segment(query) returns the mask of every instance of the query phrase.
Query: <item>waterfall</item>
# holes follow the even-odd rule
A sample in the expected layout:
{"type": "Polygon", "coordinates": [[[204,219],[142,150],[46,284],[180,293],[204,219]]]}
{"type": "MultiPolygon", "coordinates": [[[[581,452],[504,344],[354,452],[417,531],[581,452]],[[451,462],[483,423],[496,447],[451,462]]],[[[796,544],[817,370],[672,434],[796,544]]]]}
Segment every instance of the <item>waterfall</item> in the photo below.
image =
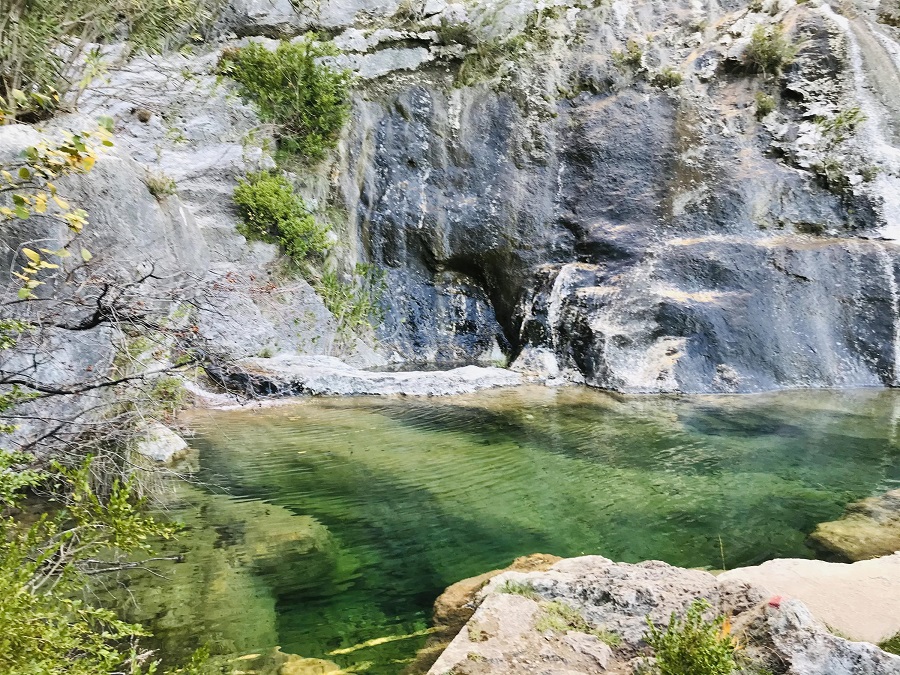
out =
{"type": "Polygon", "coordinates": [[[900,46],[884,33],[872,22],[843,7],[844,16],[835,13],[830,5],[824,3],[819,10],[844,33],[847,38],[854,77],[855,99],[868,120],[859,129],[859,146],[866,149],[867,155],[879,165],[880,170],[870,188],[883,200],[882,210],[884,222],[878,234],[884,238],[900,240],[900,137],[900,100],[896,99],[900,87],[900,46]]]}
{"type": "Polygon", "coordinates": [[[886,246],[879,243],[876,248],[878,258],[882,264],[891,298],[892,314],[893,338],[892,342],[893,350],[893,357],[891,385],[896,386],[900,385],[898,378],[898,370],[900,370],[900,320],[900,292],[897,284],[894,267],[894,261],[886,246]]]}

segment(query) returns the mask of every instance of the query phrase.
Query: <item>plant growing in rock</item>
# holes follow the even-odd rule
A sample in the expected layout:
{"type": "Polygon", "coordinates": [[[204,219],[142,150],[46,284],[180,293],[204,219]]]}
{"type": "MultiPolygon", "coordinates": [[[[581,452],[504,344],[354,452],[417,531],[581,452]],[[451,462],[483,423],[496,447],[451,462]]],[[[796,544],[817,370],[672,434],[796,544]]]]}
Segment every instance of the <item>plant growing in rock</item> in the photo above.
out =
{"type": "Polygon", "coordinates": [[[880,649],[893,654],[900,655],[900,633],[897,633],[896,635],[882,642],[878,645],[880,649]]]}
{"type": "Polygon", "coordinates": [[[239,85],[242,96],[256,103],[263,118],[276,124],[280,149],[297,154],[310,161],[320,160],[335,143],[349,113],[349,92],[351,77],[349,70],[335,68],[322,62],[323,57],[337,56],[338,52],[331,42],[318,42],[311,33],[296,42],[283,41],[273,52],[256,42],[241,48],[228,50],[223,54],[219,67],[220,73],[234,79],[239,85]]]}
{"type": "Polygon", "coordinates": [[[651,81],[651,84],[656,87],[663,89],[673,88],[682,84],[684,75],[668,66],[667,66],[655,74],[651,81]]]}
{"type": "Polygon", "coordinates": [[[177,186],[174,179],[161,172],[155,173],[148,173],[146,180],[147,187],[150,192],[158,201],[162,201],[167,197],[176,194],[177,190],[177,186]]]}
{"type": "Polygon", "coordinates": [[[99,44],[124,32],[129,43],[136,49],[156,51],[203,28],[214,13],[219,0],[52,0],[6,0],[0,13],[0,123],[18,120],[32,121],[47,118],[61,106],[77,104],[78,95],[94,76],[102,72],[105,64],[105,54],[99,44]]]}
{"type": "Polygon", "coordinates": [[[371,265],[357,264],[353,274],[347,280],[334,271],[325,272],[319,281],[314,284],[325,305],[337,320],[339,333],[344,333],[368,329],[383,319],[382,298],[386,289],[384,274],[371,265]]]}
{"type": "Polygon", "coordinates": [[[753,72],[775,75],[780,74],[784,68],[792,62],[796,56],[798,49],[784,34],[784,28],[779,25],[767,30],[765,26],[759,24],[754,30],[744,56],[747,69],[753,72]]]}
{"type": "Polygon", "coordinates": [[[645,640],[654,651],[657,672],[661,675],[729,675],[737,668],[736,657],[739,645],[731,634],[730,625],[725,616],[720,615],[709,621],[702,616],[712,607],[705,599],[698,599],[692,603],[683,620],[673,612],[665,629],[656,626],[648,617],[647,621],[649,629],[645,640]]]}
{"type": "Polygon", "coordinates": [[[867,118],[858,107],[854,107],[838,112],[833,118],[817,117],[816,124],[820,129],[828,147],[832,147],[843,142],[848,139],[867,118]]]}
{"type": "Polygon", "coordinates": [[[614,65],[621,70],[637,70],[642,67],[643,51],[636,40],[628,39],[625,50],[613,50],[611,54],[614,65]]]}
{"type": "Polygon", "coordinates": [[[756,119],[761,120],[774,111],[776,107],[776,101],[773,97],[762,92],[756,92],[755,96],[756,110],[756,119]]]}
{"type": "Polygon", "coordinates": [[[618,646],[621,642],[621,637],[609,631],[592,627],[584,618],[579,610],[561,601],[540,602],[540,612],[535,621],[535,629],[542,633],[564,633],[568,631],[575,631],[593,635],[610,646],[618,646]]]}
{"type": "Polygon", "coordinates": [[[498,592],[507,594],[518,595],[534,600],[539,600],[541,596],[536,592],[532,585],[526,582],[517,582],[512,580],[508,580],[498,588],[498,592]]]}
{"type": "Polygon", "coordinates": [[[301,264],[311,257],[320,257],[329,249],[328,226],[318,223],[290,182],[282,175],[264,172],[250,174],[245,180],[241,180],[233,195],[243,222],[238,230],[250,240],[259,240],[280,244],[286,253],[294,262],[301,264]]]}

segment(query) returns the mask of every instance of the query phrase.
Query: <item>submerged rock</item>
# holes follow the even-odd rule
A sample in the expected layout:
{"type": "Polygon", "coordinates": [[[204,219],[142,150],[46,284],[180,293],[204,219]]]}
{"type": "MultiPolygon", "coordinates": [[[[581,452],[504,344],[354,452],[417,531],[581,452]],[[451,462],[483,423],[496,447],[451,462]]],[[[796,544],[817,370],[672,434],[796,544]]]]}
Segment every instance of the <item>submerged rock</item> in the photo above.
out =
{"type": "Polygon", "coordinates": [[[161,423],[155,422],[147,425],[143,430],[143,435],[135,445],[135,451],[139,454],[161,464],[171,464],[183,457],[189,450],[187,442],[179,435],[161,423]]]}
{"type": "Polygon", "coordinates": [[[847,514],[839,520],[819,524],[810,537],[814,543],[828,551],[848,560],[857,561],[891,554],[900,550],[900,490],[893,490],[879,497],[868,498],[847,506],[847,514]]]}
{"type": "MultiPolygon", "coordinates": [[[[631,675],[652,655],[645,641],[648,618],[659,626],[667,624],[672,613],[682,614],[698,597],[707,600],[717,613],[725,614],[744,647],[742,654],[755,667],[792,675],[900,675],[900,657],[885,653],[872,644],[855,642],[833,635],[798,599],[771,598],[767,590],[737,577],[720,579],[706,572],[679,568],[655,561],[636,564],[616,563],[596,555],[559,561],[546,571],[527,573],[507,572],[493,578],[477,596],[480,604],[471,619],[429,671],[430,675],[491,673],[508,675],[543,672],[566,673],[617,673],[631,675]],[[581,617],[564,628],[548,620],[563,604],[570,616],[581,617]]],[[[894,620],[890,610],[884,621],[894,620]]]]}
{"type": "Polygon", "coordinates": [[[275,396],[321,395],[332,396],[381,395],[437,396],[469,393],[479,390],[520,385],[524,381],[520,374],[499,368],[474,366],[466,366],[444,371],[378,372],[354,368],[333,357],[307,357],[291,355],[282,355],[274,358],[254,358],[238,360],[235,364],[216,370],[213,376],[226,388],[238,390],[248,395],[268,397],[275,396]]]}

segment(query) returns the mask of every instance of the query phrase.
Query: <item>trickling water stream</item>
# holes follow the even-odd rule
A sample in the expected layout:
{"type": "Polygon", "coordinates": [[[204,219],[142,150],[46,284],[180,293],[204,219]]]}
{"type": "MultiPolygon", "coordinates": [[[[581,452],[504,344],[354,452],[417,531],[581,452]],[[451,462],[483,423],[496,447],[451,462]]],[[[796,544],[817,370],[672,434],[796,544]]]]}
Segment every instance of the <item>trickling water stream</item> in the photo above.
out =
{"type": "Polygon", "coordinates": [[[802,392],[730,397],[620,397],[582,389],[525,389],[434,400],[375,399],[307,400],[292,406],[234,412],[195,413],[189,422],[197,430],[201,479],[216,496],[193,495],[191,508],[180,512],[190,527],[179,545],[188,549],[184,561],[162,570],[171,580],[162,599],[156,578],[130,584],[165,653],[183,655],[205,639],[218,651],[259,651],[279,644],[284,651],[334,660],[344,666],[368,663],[360,672],[397,675],[423,644],[425,637],[406,638],[337,655],[329,653],[383,637],[411,635],[429,627],[432,601],[452,582],[507,564],[516,556],[540,551],[560,555],[601,554],[619,560],[663,559],[676,565],[718,567],[736,567],[784,556],[815,557],[805,538],[818,523],[841,517],[847,502],[900,486],[900,450],[894,432],[900,396],[894,391],[802,392]]]}

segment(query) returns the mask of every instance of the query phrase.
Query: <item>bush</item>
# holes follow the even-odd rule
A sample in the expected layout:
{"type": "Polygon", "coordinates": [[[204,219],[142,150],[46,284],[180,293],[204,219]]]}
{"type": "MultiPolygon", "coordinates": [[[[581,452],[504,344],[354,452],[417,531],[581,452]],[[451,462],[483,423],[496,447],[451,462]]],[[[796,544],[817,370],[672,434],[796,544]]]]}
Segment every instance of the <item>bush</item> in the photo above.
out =
{"type": "Polygon", "coordinates": [[[648,617],[649,631],[645,639],[655,653],[657,670],[662,675],[730,675],[736,668],[735,655],[738,645],[730,634],[730,628],[724,616],[717,616],[713,621],[706,621],[702,614],[711,607],[707,600],[700,599],[693,601],[683,621],[673,612],[666,630],[656,627],[648,617]]]}
{"type": "Polygon", "coordinates": [[[756,108],[756,116],[758,120],[761,120],[774,111],[776,107],[776,101],[773,97],[762,92],[757,92],[755,96],[756,108]]]}
{"type": "Polygon", "coordinates": [[[220,0],[5,0],[0,17],[0,123],[17,119],[33,121],[49,117],[59,106],[76,103],[78,92],[104,67],[103,56],[96,44],[124,33],[132,46],[140,50],[157,51],[167,46],[173,39],[184,38],[204,25],[220,0]]]}
{"type": "Polygon", "coordinates": [[[315,286],[325,305],[338,321],[338,332],[344,333],[372,327],[373,320],[380,322],[383,317],[383,310],[381,306],[381,300],[386,287],[383,274],[370,265],[357,264],[352,278],[348,281],[343,280],[335,271],[326,272],[315,286]]]}
{"type": "Polygon", "coordinates": [[[328,226],[319,224],[307,208],[302,198],[296,194],[292,185],[285,177],[265,172],[249,174],[247,180],[241,180],[233,196],[243,221],[238,230],[249,239],[279,244],[288,256],[298,264],[310,257],[320,257],[329,249],[328,226]]]}
{"type": "Polygon", "coordinates": [[[174,179],[165,174],[161,173],[147,173],[146,182],[149,191],[158,201],[162,201],[167,197],[176,194],[177,190],[177,186],[174,179]]]}
{"type": "Polygon", "coordinates": [[[677,71],[668,66],[664,68],[653,77],[651,84],[656,87],[663,89],[678,87],[683,81],[683,75],[677,71]]]}
{"type": "Polygon", "coordinates": [[[797,53],[797,48],[784,35],[783,28],[779,25],[768,31],[760,24],[754,29],[750,44],[745,53],[745,62],[749,70],[766,74],[780,74],[783,68],[792,62],[797,53]]]}
{"type": "Polygon", "coordinates": [[[611,54],[613,62],[618,69],[623,70],[633,69],[636,70],[642,68],[643,50],[636,40],[629,39],[626,44],[626,48],[624,51],[618,50],[613,50],[611,54]]]}
{"type": "Polygon", "coordinates": [[[280,148],[314,161],[322,158],[327,150],[335,145],[339,133],[349,114],[349,91],[351,76],[348,70],[337,70],[318,61],[323,57],[337,55],[337,51],[331,44],[316,42],[312,34],[308,34],[297,43],[282,41],[274,52],[256,43],[224,53],[220,65],[220,72],[234,79],[240,86],[242,96],[256,103],[263,118],[278,125],[280,148]]]}

